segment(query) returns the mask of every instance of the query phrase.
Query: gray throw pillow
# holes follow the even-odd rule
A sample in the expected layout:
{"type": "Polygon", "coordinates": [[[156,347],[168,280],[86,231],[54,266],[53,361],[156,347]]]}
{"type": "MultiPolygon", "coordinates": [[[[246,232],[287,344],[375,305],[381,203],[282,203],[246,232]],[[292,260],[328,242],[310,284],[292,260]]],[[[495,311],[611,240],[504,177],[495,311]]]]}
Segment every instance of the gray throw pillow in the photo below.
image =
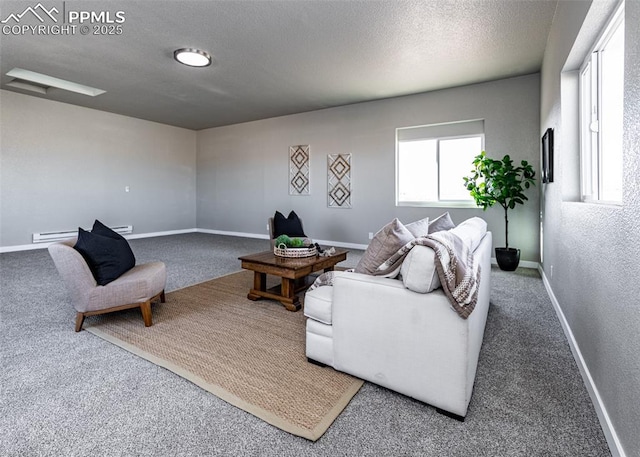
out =
{"type": "Polygon", "coordinates": [[[428,232],[430,234],[436,232],[442,231],[449,230],[455,227],[455,225],[452,220],[448,212],[446,212],[440,216],[429,223],[429,227],[428,232]]]}
{"type": "Polygon", "coordinates": [[[416,238],[422,237],[426,236],[429,232],[429,217],[410,223],[405,226],[412,234],[416,238]]]}
{"type": "Polygon", "coordinates": [[[360,273],[372,275],[375,274],[380,275],[380,271],[376,273],[377,268],[406,244],[415,238],[399,220],[396,218],[378,231],[374,236],[355,269],[355,273],[360,273]]]}

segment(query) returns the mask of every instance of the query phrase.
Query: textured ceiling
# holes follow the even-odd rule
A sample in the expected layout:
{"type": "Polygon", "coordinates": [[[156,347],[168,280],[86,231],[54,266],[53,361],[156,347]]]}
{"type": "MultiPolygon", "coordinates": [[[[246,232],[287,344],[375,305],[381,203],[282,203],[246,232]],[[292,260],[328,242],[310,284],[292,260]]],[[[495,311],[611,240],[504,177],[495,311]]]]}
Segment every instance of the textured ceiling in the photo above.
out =
{"type": "MultiPolygon", "coordinates": [[[[372,100],[416,93],[539,72],[557,1],[490,0],[360,1],[55,1],[41,0],[45,8],[57,7],[61,24],[64,11],[108,11],[113,19],[117,11],[125,12],[121,35],[108,36],[82,35],[77,28],[75,35],[0,35],[0,79],[3,89],[196,130],[372,100]],[[6,75],[14,66],[106,90],[105,94],[92,98],[53,88],[45,96],[5,86],[12,79],[6,75]],[[190,68],[173,61],[173,50],[182,47],[196,47],[211,52],[214,64],[205,68],[190,68]]],[[[1,1],[0,19],[16,25],[10,14],[18,14],[39,1],[1,1]]],[[[43,23],[30,13],[20,18],[20,25],[54,24],[47,17],[43,23]]]]}

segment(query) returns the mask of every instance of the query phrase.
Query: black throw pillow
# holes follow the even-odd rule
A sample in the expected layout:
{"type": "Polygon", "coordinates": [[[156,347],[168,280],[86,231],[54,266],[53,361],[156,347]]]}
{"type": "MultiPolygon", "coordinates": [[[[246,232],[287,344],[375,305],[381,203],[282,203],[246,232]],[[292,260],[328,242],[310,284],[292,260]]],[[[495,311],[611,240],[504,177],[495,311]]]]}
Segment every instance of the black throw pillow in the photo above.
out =
{"type": "Polygon", "coordinates": [[[101,234],[86,231],[79,227],[78,232],[78,239],[74,247],[83,257],[87,263],[98,285],[104,286],[113,281],[135,266],[135,258],[127,241],[125,238],[107,228],[117,236],[105,236],[101,234]]]}
{"type": "Polygon", "coordinates": [[[91,232],[92,233],[111,238],[125,240],[125,238],[121,235],[105,225],[96,219],[94,222],[91,232]]]}
{"type": "Polygon", "coordinates": [[[96,219],[94,222],[91,233],[103,236],[114,239],[121,240],[126,244],[126,250],[124,244],[122,246],[122,256],[120,260],[124,266],[131,265],[126,271],[134,266],[136,262],[135,257],[133,253],[127,240],[120,234],[116,232],[96,219]]]}
{"type": "Polygon", "coordinates": [[[286,219],[283,214],[276,210],[274,217],[274,230],[275,238],[281,235],[287,235],[290,237],[306,237],[303,231],[301,222],[297,214],[293,211],[290,212],[288,217],[286,219]]]}

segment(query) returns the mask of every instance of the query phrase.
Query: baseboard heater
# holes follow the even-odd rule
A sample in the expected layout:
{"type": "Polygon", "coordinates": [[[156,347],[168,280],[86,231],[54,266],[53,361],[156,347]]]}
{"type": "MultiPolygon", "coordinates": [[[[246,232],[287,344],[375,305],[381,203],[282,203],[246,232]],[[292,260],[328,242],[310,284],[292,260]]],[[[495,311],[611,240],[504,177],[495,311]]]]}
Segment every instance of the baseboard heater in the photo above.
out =
{"type": "MultiPolygon", "coordinates": [[[[60,241],[68,239],[77,237],[78,231],[76,228],[76,230],[43,232],[39,233],[33,233],[32,243],[39,243],[60,241]]],[[[127,234],[131,234],[133,230],[133,225],[122,225],[124,226],[109,227],[114,231],[122,235],[127,234]]]]}

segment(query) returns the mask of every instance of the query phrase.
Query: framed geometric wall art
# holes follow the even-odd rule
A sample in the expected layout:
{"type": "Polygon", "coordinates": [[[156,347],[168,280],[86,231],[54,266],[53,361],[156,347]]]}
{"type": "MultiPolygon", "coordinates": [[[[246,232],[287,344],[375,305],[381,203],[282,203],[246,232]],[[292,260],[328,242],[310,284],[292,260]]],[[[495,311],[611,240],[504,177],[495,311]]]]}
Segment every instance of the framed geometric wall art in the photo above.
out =
{"type": "Polygon", "coordinates": [[[309,145],[298,145],[289,147],[289,195],[310,195],[310,149],[309,145]]]}
{"type": "Polygon", "coordinates": [[[327,187],[328,197],[328,207],[333,208],[351,208],[351,154],[328,154],[328,183],[327,187]]]}

